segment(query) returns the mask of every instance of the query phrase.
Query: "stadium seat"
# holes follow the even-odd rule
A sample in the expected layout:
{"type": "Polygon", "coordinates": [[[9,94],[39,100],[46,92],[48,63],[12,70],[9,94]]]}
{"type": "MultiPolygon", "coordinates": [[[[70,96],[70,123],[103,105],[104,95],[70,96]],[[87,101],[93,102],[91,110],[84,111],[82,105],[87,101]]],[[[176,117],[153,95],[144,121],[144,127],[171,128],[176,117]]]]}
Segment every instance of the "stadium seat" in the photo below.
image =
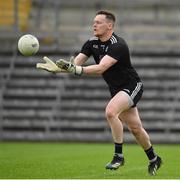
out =
{"type": "MultiPolygon", "coordinates": [[[[105,142],[112,141],[110,130],[105,119],[104,110],[107,103],[110,97],[106,84],[101,77],[88,77],[86,76],[78,77],[71,75],[54,75],[47,72],[41,71],[35,69],[35,63],[41,60],[43,55],[47,55],[55,59],[63,57],[68,59],[70,55],[77,53],[80,49],[82,44],[91,36],[91,22],[95,12],[101,8],[112,10],[117,16],[117,32],[127,40],[132,54],[132,62],[142,79],[144,84],[144,93],[142,99],[138,105],[144,126],[150,134],[153,142],[158,142],[179,143],[179,115],[180,110],[179,79],[180,75],[179,50],[180,46],[179,11],[180,1],[158,0],[125,0],[101,1],[97,0],[87,1],[82,0],[74,1],[34,0],[20,1],[18,5],[22,12],[27,14],[22,18],[19,28],[23,31],[27,29],[36,34],[40,41],[40,50],[36,56],[30,57],[23,57],[19,53],[15,61],[15,67],[12,72],[10,77],[10,81],[6,83],[6,90],[1,95],[0,117],[1,139],[5,140],[62,141],[98,141],[105,142]],[[29,16],[30,18],[30,28],[27,24],[29,16]]],[[[9,70],[9,66],[12,56],[12,48],[8,48],[5,43],[13,39],[14,45],[17,43],[17,34],[8,34],[0,32],[0,36],[3,40],[3,46],[0,50],[0,77],[3,77],[9,70]]],[[[7,7],[10,9],[6,12],[0,11],[0,31],[3,25],[8,27],[12,27],[14,23],[12,17],[7,20],[2,18],[9,12],[13,13],[13,1],[7,0],[5,1],[0,1],[0,9],[7,7]]],[[[125,142],[134,142],[134,139],[125,126],[125,142]]],[[[91,58],[87,63],[91,64],[93,62],[91,58]]]]}
{"type": "Polygon", "coordinates": [[[29,16],[31,8],[31,0],[19,0],[17,1],[18,3],[16,8],[14,1],[15,0],[6,0],[4,1],[0,1],[0,28],[6,29],[6,28],[10,29],[15,27],[15,23],[18,23],[18,28],[23,31],[28,29],[28,24],[29,16]],[[15,15],[16,11],[15,11],[17,7],[18,12],[17,13],[17,20],[15,15]]]}

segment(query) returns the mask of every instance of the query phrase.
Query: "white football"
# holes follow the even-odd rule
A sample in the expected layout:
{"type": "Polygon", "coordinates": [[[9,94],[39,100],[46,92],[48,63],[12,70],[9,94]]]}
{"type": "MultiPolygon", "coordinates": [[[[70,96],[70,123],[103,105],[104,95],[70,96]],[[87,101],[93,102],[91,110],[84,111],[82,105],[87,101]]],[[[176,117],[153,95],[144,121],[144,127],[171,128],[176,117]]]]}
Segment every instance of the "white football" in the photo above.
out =
{"type": "Polygon", "coordinates": [[[18,42],[18,48],[21,54],[23,54],[25,56],[29,56],[33,55],[37,53],[39,49],[39,43],[38,39],[34,36],[30,34],[26,34],[26,35],[21,36],[18,42]]]}

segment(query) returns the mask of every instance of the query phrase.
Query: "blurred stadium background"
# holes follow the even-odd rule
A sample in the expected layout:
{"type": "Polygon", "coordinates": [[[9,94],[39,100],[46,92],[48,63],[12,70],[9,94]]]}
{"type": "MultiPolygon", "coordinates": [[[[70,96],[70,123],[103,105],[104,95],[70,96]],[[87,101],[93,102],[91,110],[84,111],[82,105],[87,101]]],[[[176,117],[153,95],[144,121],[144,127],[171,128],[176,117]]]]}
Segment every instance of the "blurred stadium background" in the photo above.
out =
{"type": "MultiPolygon", "coordinates": [[[[105,105],[110,97],[105,82],[99,77],[76,77],[72,75],[63,74],[53,75],[47,72],[36,70],[35,63],[40,62],[44,54],[56,60],[59,58],[68,58],[79,51],[82,45],[91,35],[91,28],[92,20],[97,10],[104,9],[112,11],[117,16],[116,32],[126,39],[130,47],[132,55],[132,62],[143,80],[145,89],[143,97],[139,105],[140,113],[144,126],[149,133],[153,142],[160,143],[180,143],[180,42],[180,0],[110,0],[93,0],[89,1],[83,0],[0,0],[0,141],[71,141],[106,142],[111,141],[111,134],[106,121],[104,114],[105,105]],[[17,42],[20,36],[28,33],[35,35],[40,40],[40,50],[38,54],[32,57],[24,57],[17,52],[17,42]]],[[[125,142],[135,142],[133,137],[125,127],[125,142]]],[[[87,63],[93,63],[92,59],[87,63]]]]}

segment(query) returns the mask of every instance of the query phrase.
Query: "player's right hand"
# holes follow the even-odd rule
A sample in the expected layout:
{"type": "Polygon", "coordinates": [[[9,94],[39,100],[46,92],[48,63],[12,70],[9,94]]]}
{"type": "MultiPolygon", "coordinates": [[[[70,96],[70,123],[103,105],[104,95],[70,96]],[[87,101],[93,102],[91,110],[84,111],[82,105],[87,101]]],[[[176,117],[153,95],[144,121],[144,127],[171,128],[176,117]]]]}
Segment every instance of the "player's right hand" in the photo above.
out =
{"type": "Polygon", "coordinates": [[[56,73],[64,71],[56,65],[52,60],[45,56],[44,58],[43,56],[43,61],[44,59],[45,63],[37,63],[36,66],[37,69],[41,69],[46,70],[46,71],[56,73]]]}

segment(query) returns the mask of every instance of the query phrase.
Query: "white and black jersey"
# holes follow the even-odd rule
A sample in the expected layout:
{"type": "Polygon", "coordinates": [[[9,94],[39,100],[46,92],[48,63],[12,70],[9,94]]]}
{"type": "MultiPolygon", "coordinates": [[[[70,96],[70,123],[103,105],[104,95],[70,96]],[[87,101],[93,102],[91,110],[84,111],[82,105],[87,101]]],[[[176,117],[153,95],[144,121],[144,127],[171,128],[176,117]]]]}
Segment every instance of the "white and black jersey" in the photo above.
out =
{"type": "Polygon", "coordinates": [[[113,33],[111,37],[108,41],[104,42],[101,42],[97,37],[93,37],[86,41],[81,50],[81,54],[82,53],[89,57],[92,55],[93,56],[96,63],[96,64],[100,64],[99,63],[104,56],[107,55],[117,60],[117,63],[116,63],[103,73],[103,77],[104,79],[107,83],[111,92],[112,96],[113,96],[124,87],[132,82],[133,82],[133,84],[137,82],[140,82],[140,79],[137,73],[134,68],[133,68],[131,63],[129,49],[127,44],[124,39],[120,37],[113,33]]]}

